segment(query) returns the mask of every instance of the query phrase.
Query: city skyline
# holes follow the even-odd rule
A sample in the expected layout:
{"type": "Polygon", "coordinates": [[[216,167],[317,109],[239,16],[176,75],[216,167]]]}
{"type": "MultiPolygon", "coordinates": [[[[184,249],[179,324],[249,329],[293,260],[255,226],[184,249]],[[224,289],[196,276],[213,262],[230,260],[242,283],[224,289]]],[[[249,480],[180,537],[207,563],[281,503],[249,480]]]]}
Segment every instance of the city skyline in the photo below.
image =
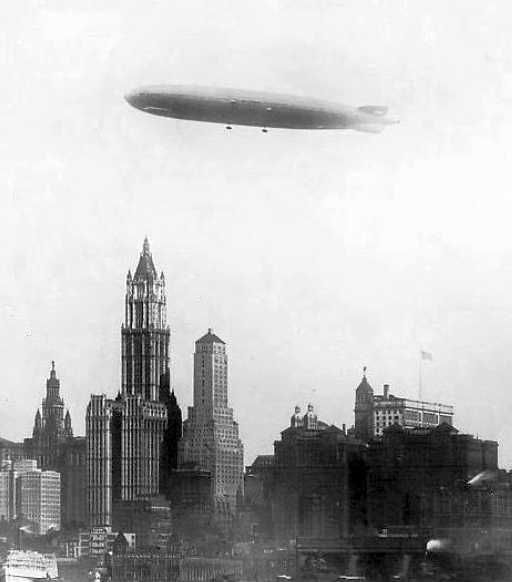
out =
{"type": "MultiPolygon", "coordinates": [[[[121,337],[123,345],[121,351],[121,367],[120,365],[121,375],[117,392],[126,393],[125,384],[126,384],[125,375],[122,371],[123,366],[122,363],[126,349],[124,346],[126,334],[128,330],[125,328],[128,322],[133,320],[135,323],[136,313],[137,313],[134,306],[131,311],[128,308],[128,296],[133,297],[137,296],[134,290],[138,274],[143,277],[147,276],[148,273],[155,278],[157,288],[162,282],[163,284],[161,295],[154,295],[159,305],[163,305],[163,311],[160,315],[160,311],[152,313],[152,315],[148,315],[148,317],[155,317],[159,320],[159,325],[163,325],[162,329],[169,330],[165,333],[169,333],[172,337],[172,329],[167,325],[166,316],[165,276],[163,270],[161,271],[161,275],[158,275],[153,262],[149,238],[145,235],[137,267],[132,277],[131,268],[128,269],[128,273],[126,281],[127,296],[125,308],[125,320],[121,328],[121,337]]],[[[163,369],[164,363],[168,359],[170,360],[171,388],[175,389],[172,383],[173,372],[173,368],[172,364],[173,360],[172,353],[168,351],[169,347],[167,346],[164,350],[165,355],[162,363],[158,363],[158,367],[163,369]]],[[[344,425],[353,426],[353,416],[348,416],[348,418],[344,416],[343,418],[337,420],[329,421],[329,423],[339,426],[344,425]]],[[[244,460],[246,465],[251,462],[257,455],[268,452],[268,448],[264,451],[256,449],[253,457],[246,457],[244,460]]],[[[51,362],[50,379],[46,381],[47,385],[55,378],[55,362],[53,359],[51,362]]],[[[303,406],[306,410],[306,405],[313,404],[314,406],[314,398],[311,398],[304,402],[297,402],[298,406],[303,406]]],[[[427,352],[420,350],[418,356],[419,366],[422,367],[422,360],[425,360],[424,354],[427,352]]],[[[192,369],[191,376],[191,394],[195,394],[197,392],[194,388],[194,372],[192,369]]],[[[363,382],[365,382],[368,367],[366,365],[363,367],[362,374],[363,382]]],[[[275,437],[272,442],[277,438],[280,431],[285,429],[287,425],[284,425],[275,435],[275,437]]],[[[207,335],[204,337],[207,337],[215,331],[211,328],[208,328],[207,335]]],[[[105,392],[107,399],[114,396],[114,392],[112,394],[105,392]]],[[[389,392],[389,385],[385,384],[383,388],[385,394],[386,388],[389,392]]],[[[375,386],[375,392],[379,392],[381,387],[375,386]]],[[[178,403],[183,407],[185,406],[178,397],[178,403]]],[[[454,424],[458,429],[460,426],[457,422],[457,417],[454,424]]],[[[433,360],[432,354],[428,353],[428,359],[433,360]]],[[[147,378],[151,378],[156,375],[152,372],[147,378]]],[[[79,412],[78,416],[79,422],[83,420],[79,412]]],[[[419,397],[419,393],[412,396],[412,399],[419,397]]],[[[225,343],[214,335],[212,337],[217,338],[220,343],[225,343]]],[[[60,377],[57,381],[57,386],[60,386],[60,377]]],[[[486,435],[480,435],[484,438],[491,438],[486,435]]],[[[196,345],[201,340],[195,340],[196,345]]],[[[69,418],[69,409],[67,409],[67,415],[69,418]]],[[[172,341],[167,340],[167,343],[172,343],[172,341]]],[[[354,391],[357,385],[353,387],[353,391],[354,391]]],[[[422,378],[418,378],[419,383],[422,378]]],[[[404,397],[404,393],[399,396],[404,397]]],[[[418,390],[420,389],[420,385],[418,385],[418,390]]],[[[270,438],[271,438],[271,435],[266,435],[270,438]]],[[[161,310],[162,306],[157,309],[161,310]]],[[[289,412],[288,408],[285,413],[289,412]]],[[[190,405],[186,408],[190,409],[190,405]]],[[[156,391],[154,395],[156,398],[156,391]]],[[[192,404],[194,400],[192,397],[192,404]]],[[[84,419],[85,417],[85,410],[84,412],[84,419]]]]}
{"type": "Polygon", "coordinates": [[[250,464],[256,453],[270,452],[295,405],[313,402],[320,418],[338,425],[353,420],[353,394],[365,365],[375,391],[389,383],[391,392],[411,398],[418,397],[418,351],[432,352],[433,362],[424,362],[422,398],[455,405],[458,429],[500,442],[500,465],[512,466],[512,434],[509,427],[512,330],[512,247],[508,219],[512,210],[509,137],[512,131],[511,9],[503,0],[456,2],[450,10],[439,0],[427,6],[331,0],[264,1],[250,6],[193,0],[178,8],[157,1],[143,11],[135,3],[114,1],[107,6],[80,0],[70,9],[50,3],[11,4],[6,11],[0,57],[8,80],[3,95],[0,174],[3,257],[0,263],[0,342],[3,347],[1,418],[4,437],[18,440],[29,433],[51,360],[55,359],[76,434],[84,434],[84,412],[90,393],[117,394],[121,372],[119,338],[126,273],[147,234],[160,269],[166,273],[174,387],[181,407],[191,404],[193,342],[210,327],[230,346],[230,395],[250,464]],[[236,129],[159,119],[134,110],[122,98],[132,87],[154,83],[185,83],[289,93],[356,104],[385,104],[402,122],[381,135],[297,133],[236,129]]]}

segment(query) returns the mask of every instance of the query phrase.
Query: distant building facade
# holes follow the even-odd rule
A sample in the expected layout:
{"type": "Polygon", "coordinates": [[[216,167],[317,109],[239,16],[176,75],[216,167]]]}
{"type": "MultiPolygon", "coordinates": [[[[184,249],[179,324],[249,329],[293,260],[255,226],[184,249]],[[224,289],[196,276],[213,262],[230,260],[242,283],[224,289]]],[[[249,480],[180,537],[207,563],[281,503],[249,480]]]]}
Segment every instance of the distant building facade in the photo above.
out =
{"type": "Polygon", "coordinates": [[[37,469],[23,473],[17,479],[18,498],[17,503],[19,508],[18,515],[28,520],[33,524],[36,534],[43,535],[50,530],[58,531],[61,527],[61,506],[60,473],[53,471],[43,471],[37,469]]]}
{"type": "Polygon", "coordinates": [[[0,465],[0,521],[10,521],[16,518],[16,513],[15,504],[16,498],[16,488],[15,475],[12,469],[12,461],[6,460],[0,465]]]}
{"type": "Polygon", "coordinates": [[[384,429],[392,425],[397,425],[407,428],[434,427],[444,423],[453,425],[454,407],[449,405],[397,397],[390,393],[389,385],[385,383],[382,394],[375,394],[366,377],[366,372],[356,390],[355,409],[355,436],[363,440],[368,440],[372,438],[382,436],[384,429]]]}
{"type": "Polygon", "coordinates": [[[171,423],[181,422],[175,397],[169,390],[169,356],[170,330],[167,324],[165,282],[164,274],[157,275],[148,242],[146,238],[134,276],[129,270],[126,281],[125,318],[121,331],[122,363],[121,391],[114,400],[102,395],[92,395],[87,409],[86,426],[87,502],[90,526],[111,526],[113,503],[120,509],[120,503],[141,501],[159,495],[161,467],[166,473],[176,456],[172,451],[172,439],[178,430],[168,424],[168,410],[172,411],[171,423]]]}
{"type": "Polygon", "coordinates": [[[36,459],[19,459],[15,461],[7,460],[2,461],[0,468],[0,519],[3,521],[10,521],[14,520],[20,516],[21,508],[21,503],[20,478],[29,473],[35,473],[39,471],[36,459]]]}
{"type": "Polygon", "coordinates": [[[14,442],[0,437],[0,464],[6,461],[14,461],[26,458],[27,456],[24,442],[14,442]]]}
{"type": "Polygon", "coordinates": [[[243,494],[243,445],[239,435],[239,427],[233,416],[233,409],[228,406],[228,361],[225,344],[210,328],[207,333],[196,341],[194,357],[194,405],[188,409],[188,419],[184,422],[182,439],[179,444],[178,463],[179,468],[195,468],[210,475],[211,500],[216,516],[220,521],[229,521],[235,516],[237,501],[243,494]]]}

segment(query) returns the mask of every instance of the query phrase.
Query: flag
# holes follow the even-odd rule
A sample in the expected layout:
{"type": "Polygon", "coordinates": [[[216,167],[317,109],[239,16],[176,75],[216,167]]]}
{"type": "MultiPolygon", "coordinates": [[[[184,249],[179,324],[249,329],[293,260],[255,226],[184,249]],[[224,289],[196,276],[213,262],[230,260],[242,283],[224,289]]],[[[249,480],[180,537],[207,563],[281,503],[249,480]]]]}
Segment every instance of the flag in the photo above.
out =
{"type": "Polygon", "coordinates": [[[421,357],[421,359],[424,360],[432,361],[433,358],[431,353],[422,350],[420,351],[421,357]]]}

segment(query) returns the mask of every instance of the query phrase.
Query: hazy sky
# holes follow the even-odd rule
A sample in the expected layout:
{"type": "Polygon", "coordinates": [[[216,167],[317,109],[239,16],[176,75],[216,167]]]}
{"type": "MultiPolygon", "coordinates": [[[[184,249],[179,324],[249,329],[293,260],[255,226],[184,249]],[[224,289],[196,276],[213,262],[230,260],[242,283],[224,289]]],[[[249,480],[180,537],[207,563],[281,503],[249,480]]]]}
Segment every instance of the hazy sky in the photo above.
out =
{"type": "Polygon", "coordinates": [[[56,359],[62,394],[70,408],[76,434],[83,434],[85,407],[91,393],[116,394],[120,384],[120,339],[126,271],[135,268],[145,234],[149,237],[156,267],[166,274],[175,389],[183,409],[191,403],[193,342],[211,327],[226,341],[229,357],[229,394],[246,448],[246,465],[259,453],[269,453],[296,405],[312,402],[324,422],[353,424],[354,392],[365,364],[375,390],[389,383],[394,394],[417,397],[419,349],[431,351],[434,361],[425,363],[423,397],[456,405],[456,427],[500,442],[501,464],[512,466],[512,178],[512,8],[509,1],[256,0],[113,1],[77,0],[64,9],[62,1],[22,0],[3,7],[0,40],[0,62],[3,78],[0,101],[0,246],[1,436],[17,440],[30,434],[52,359],[56,359]],[[387,104],[402,122],[377,135],[338,131],[300,132],[237,127],[227,133],[222,126],[170,120],[144,114],[125,104],[123,93],[147,83],[185,83],[277,91],[337,100],[348,105],[387,104]]]}

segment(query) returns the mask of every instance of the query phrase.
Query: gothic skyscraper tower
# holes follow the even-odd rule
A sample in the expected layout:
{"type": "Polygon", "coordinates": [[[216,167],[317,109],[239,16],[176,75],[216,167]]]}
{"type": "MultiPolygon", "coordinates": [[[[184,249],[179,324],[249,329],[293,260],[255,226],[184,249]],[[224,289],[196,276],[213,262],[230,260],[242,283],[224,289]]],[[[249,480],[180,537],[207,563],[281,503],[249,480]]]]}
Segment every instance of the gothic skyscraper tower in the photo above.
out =
{"type": "Polygon", "coordinates": [[[170,331],[166,321],[166,306],[165,279],[162,272],[158,277],[152,258],[148,240],[146,237],[134,277],[129,270],[126,282],[125,311],[125,321],[122,327],[122,395],[141,395],[144,400],[155,401],[159,400],[159,390],[162,375],[166,373],[169,365],[169,349],[170,331]]]}
{"type": "Polygon", "coordinates": [[[158,494],[161,484],[160,471],[166,477],[172,465],[172,438],[181,436],[181,418],[171,416],[170,423],[180,423],[175,431],[171,425],[167,431],[169,411],[174,409],[170,400],[169,352],[170,332],[166,319],[165,279],[162,272],[158,277],[146,237],[134,276],[129,270],[126,281],[125,318],[121,332],[122,375],[120,392],[115,400],[109,399],[104,395],[92,395],[87,411],[86,426],[88,481],[88,505],[90,525],[111,525],[117,508],[125,502],[141,501],[158,494]]]}

